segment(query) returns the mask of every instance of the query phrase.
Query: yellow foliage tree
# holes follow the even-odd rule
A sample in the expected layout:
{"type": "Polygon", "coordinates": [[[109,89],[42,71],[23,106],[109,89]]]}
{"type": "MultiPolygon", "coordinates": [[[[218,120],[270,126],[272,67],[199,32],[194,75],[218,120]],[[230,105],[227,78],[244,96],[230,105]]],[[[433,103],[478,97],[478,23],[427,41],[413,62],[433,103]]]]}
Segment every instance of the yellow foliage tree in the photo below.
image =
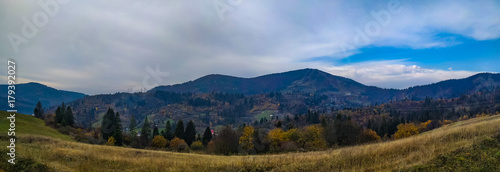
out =
{"type": "Polygon", "coordinates": [[[417,127],[419,131],[419,133],[421,133],[427,131],[427,128],[428,124],[429,124],[433,121],[429,120],[425,122],[421,122],[417,127]]]}
{"type": "Polygon", "coordinates": [[[110,146],[114,146],[116,142],[116,139],[112,136],[110,137],[109,137],[107,142],[106,145],[110,146]]]}
{"type": "Polygon", "coordinates": [[[267,136],[271,143],[271,147],[272,146],[276,148],[279,147],[281,142],[285,141],[285,139],[284,130],[280,128],[277,128],[270,131],[267,136]]]}
{"type": "Polygon", "coordinates": [[[326,149],[327,147],[327,143],[324,137],[323,136],[323,129],[321,126],[317,125],[313,125],[311,126],[307,126],[301,134],[300,140],[299,141],[303,146],[305,148],[311,150],[319,150],[326,149]]]}
{"type": "Polygon", "coordinates": [[[242,147],[243,149],[247,150],[252,149],[254,148],[253,139],[254,131],[255,131],[253,127],[251,126],[246,126],[243,131],[242,134],[242,135],[239,139],[239,143],[242,147]]]}
{"type": "Polygon", "coordinates": [[[162,136],[158,135],[154,137],[151,143],[151,146],[157,148],[162,148],[166,147],[168,141],[162,136]]]}
{"type": "Polygon", "coordinates": [[[413,135],[419,134],[419,130],[415,124],[413,123],[408,123],[404,124],[399,124],[397,127],[398,130],[397,131],[393,136],[394,139],[399,139],[409,137],[413,135]]]}
{"type": "Polygon", "coordinates": [[[284,140],[287,141],[292,141],[297,142],[300,138],[300,134],[298,130],[294,128],[289,130],[284,133],[284,140]]]}

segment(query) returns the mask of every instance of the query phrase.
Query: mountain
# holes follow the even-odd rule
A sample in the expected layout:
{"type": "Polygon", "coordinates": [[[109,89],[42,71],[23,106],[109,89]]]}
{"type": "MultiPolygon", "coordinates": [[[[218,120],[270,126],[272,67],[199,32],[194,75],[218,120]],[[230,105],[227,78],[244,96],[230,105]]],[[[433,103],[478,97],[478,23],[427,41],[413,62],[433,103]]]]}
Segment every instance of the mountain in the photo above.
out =
{"type": "Polygon", "coordinates": [[[500,74],[486,73],[477,74],[467,78],[449,80],[427,85],[411,87],[403,90],[391,89],[385,89],[377,87],[364,85],[351,79],[333,75],[316,69],[303,69],[281,73],[272,74],[251,78],[244,78],[222,75],[208,75],[195,80],[180,84],[165,86],[159,86],[149,91],[168,91],[182,93],[188,92],[201,93],[219,92],[240,93],[247,95],[260,94],[264,94],[272,92],[282,92],[286,93],[295,92],[322,94],[328,94],[337,98],[344,98],[350,96],[355,96],[362,100],[366,100],[370,102],[385,102],[392,99],[402,99],[406,98],[423,99],[427,97],[436,98],[447,98],[458,97],[464,94],[468,94],[476,92],[493,91],[500,86],[500,74]]]}
{"type": "Polygon", "coordinates": [[[421,86],[417,86],[402,90],[402,95],[409,95],[421,99],[426,97],[426,96],[434,98],[449,98],[458,97],[464,94],[469,94],[479,92],[491,92],[500,89],[500,74],[486,73],[481,73],[462,79],[454,79],[443,81],[437,83],[421,86]]]}
{"type": "MultiPolygon", "coordinates": [[[[42,84],[30,82],[31,83],[20,84],[16,84],[15,94],[16,102],[16,108],[19,113],[28,114],[32,114],[37,102],[40,101],[45,109],[50,107],[61,104],[63,102],[68,103],[80,98],[87,96],[84,94],[75,92],[60,90],[55,89],[42,84]]],[[[7,100],[7,91],[3,91],[0,97],[3,100],[7,100]]],[[[2,106],[0,106],[0,110],[9,110],[6,103],[2,106]]],[[[7,90],[7,85],[0,85],[0,90],[7,90]]]]}
{"type": "Polygon", "coordinates": [[[216,74],[208,75],[195,80],[180,84],[168,86],[160,86],[151,90],[154,91],[190,92],[203,93],[208,93],[213,91],[217,92],[242,93],[247,95],[252,94],[259,94],[279,91],[280,92],[312,92],[316,93],[333,92],[359,92],[366,89],[364,85],[350,79],[338,76],[335,76],[316,69],[301,69],[303,70],[298,70],[281,73],[272,74],[251,78],[243,78],[216,74]]]}
{"type": "MultiPolygon", "coordinates": [[[[251,78],[244,78],[222,75],[208,75],[195,80],[181,84],[157,87],[147,92],[135,93],[120,93],[88,96],[74,101],[69,104],[72,108],[78,125],[88,127],[100,127],[100,121],[108,108],[112,108],[121,114],[122,122],[127,123],[132,114],[141,122],[146,117],[163,127],[166,120],[193,120],[197,126],[205,126],[209,123],[216,125],[224,125],[259,120],[264,116],[284,117],[290,115],[303,114],[312,111],[330,112],[334,109],[340,109],[354,107],[359,107],[406,99],[415,100],[422,100],[428,97],[436,99],[443,98],[455,98],[463,95],[488,94],[497,91],[500,85],[500,74],[483,73],[462,79],[449,80],[422,86],[418,86],[400,90],[394,89],[385,89],[372,86],[367,86],[350,79],[334,75],[315,69],[304,69],[287,72],[272,74],[251,78]]],[[[29,106],[31,111],[33,106],[29,106]]],[[[52,112],[56,109],[52,108],[52,112]]]]}

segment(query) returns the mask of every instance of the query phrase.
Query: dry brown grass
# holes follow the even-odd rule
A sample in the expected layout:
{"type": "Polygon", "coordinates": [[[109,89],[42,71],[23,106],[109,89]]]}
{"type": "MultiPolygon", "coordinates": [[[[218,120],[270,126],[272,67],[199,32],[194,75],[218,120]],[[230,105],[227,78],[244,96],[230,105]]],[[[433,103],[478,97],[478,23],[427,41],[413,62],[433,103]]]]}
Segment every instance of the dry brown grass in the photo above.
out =
{"type": "Polygon", "coordinates": [[[469,147],[475,142],[492,136],[500,130],[500,115],[478,118],[448,125],[441,128],[412,137],[389,142],[370,144],[325,151],[271,155],[243,156],[221,156],[181,153],[134,149],[128,148],[93,145],[71,142],[40,136],[22,136],[19,144],[18,153],[25,157],[29,157],[46,164],[50,167],[60,171],[390,171],[404,169],[418,164],[422,164],[442,154],[446,154],[461,148],[469,147]]]}

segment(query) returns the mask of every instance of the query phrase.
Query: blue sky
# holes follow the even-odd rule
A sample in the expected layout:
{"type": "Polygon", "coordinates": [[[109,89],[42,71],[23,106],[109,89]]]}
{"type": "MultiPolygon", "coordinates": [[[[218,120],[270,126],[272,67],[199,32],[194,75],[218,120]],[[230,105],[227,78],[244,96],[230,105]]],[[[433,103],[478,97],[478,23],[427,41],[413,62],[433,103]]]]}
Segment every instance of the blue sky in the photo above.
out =
{"type": "MultiPolygon", "coordinates": [[[[448,79],[464,78],[480,72],[500,72],[500,0],[418,0],[382,0],[378,1],[352,0],[201,0],[196,2],[154,0],[146,1],[124,0],[89,0],[85,1],[67,0],[18,1],[0,1],[0,59],[15,59],[18,65],[18,82],[39,82],[55,88],[93,94],[137,91],[150,89],[156,86],[186,82],[208,74],[223,74],[244,77],[250,77],[305,68],[316,68],[332,74],[350,78],[364,84],[388,88],[406,88],[412,86],[432,83],[448,79]],[[36,32],[25,28],[35,25],[36,32]]],[[[6,65],[0,65],[0,71],[6,71],[6,65]]],[[[0,77],[7,78],[1,72],[0,77]]],[[[7,80],[0,80],[3,85],[7,80]]]]}
{"type": "Polygon", "coordinates": [[[337,65],[343,65],[372,61],[399,60],[410,62],[426,68],[429,68],[445,70],[461,70],[483,72],[500,72],[500,60],[496,60],[500,54],[500,39],[480,41],[464,38],[463,37],[457,40],[461,43],[449,47],[445,47],[418,49],[414,49],[406,47],[368,47],[359,49],[359,54],[352,55],[346,58],[338,59],[329,56],[325,56],[308,59],[310,61],[319,61],[327,63],[331,63],[337,65]]]}

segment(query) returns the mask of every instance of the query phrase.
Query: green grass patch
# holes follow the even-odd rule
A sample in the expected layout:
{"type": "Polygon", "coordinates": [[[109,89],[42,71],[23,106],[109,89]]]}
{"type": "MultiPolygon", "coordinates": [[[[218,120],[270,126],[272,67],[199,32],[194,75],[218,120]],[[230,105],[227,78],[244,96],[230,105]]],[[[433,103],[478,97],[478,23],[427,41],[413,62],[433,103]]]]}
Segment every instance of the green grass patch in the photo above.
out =
{"type": "MultiPolygon", "coordinates": [[[[20,136],[29,134],[34,135],[39,135],[52,137],[70,141],[72,140],[70,136],[62,134],[55,129],[48,126],[45,126],[45,122],[41,119],[36,118],[32,116],[16,113],[15,117],[15,129],[16,136],[20,136]]],[[[0,111],[0,133],[7,133],[10,127],[10,120],[6,118],[10,116],[10,113],[4,111],[0,111]]]]}
{"type": "Polygon", "coordinates": [[[498,134],[492,138],[488,138],[478,143],[473,144],[473,146],[457,150],[449,154],[445,155],[441,155],[427,163],[423,165],[419,165],[412,168],[408,171],[483,171],[487,172],[500,171],[500,134],[498,134]]]}
{"type": "Polygon", "coordinates": [[[259,114],[255,116],[254,115],[254,119],[259,121],[260,119],[265,118],[268,120],[270,120],[270,115],[273,115],[274,113],[274,111],[269,110],[265,110],[267,111],[264,111],[259,114]]]}
{"type": "Polygon", "coordinates": [[[98,121],[92,124],[92,127],[95,128],[101,127],[101,125],[103,118],[106,113],[102,112],[104,113],[99,113],[98,116],[98,121]]]}

